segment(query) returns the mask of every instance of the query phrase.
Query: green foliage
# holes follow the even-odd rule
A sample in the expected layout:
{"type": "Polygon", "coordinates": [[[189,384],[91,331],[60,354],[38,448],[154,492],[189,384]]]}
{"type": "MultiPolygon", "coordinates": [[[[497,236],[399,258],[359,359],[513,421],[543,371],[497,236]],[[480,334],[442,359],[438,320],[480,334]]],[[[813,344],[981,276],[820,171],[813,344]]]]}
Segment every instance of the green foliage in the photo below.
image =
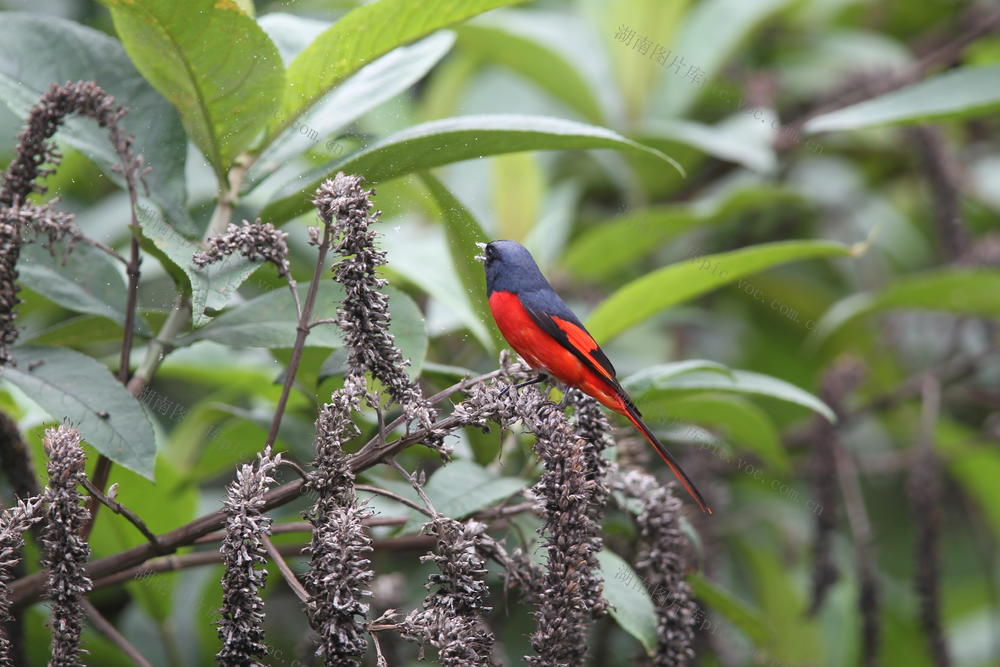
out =
{"type": "Polygon", "coordinates": [[[152,479],[156,446],[151,426],[139,403],[113,378],[104,365],[87,356],[66,348],[34,346],[21,346],[13,352],[16,366],[5,369],[4,378],[49,412],[65,419],[77,428],[84,440],[102,454],[147,478],[152,479]]]}
{"type": "Polygon", "coordinates": [[[276,48],[258,24],[233,3],[204,0],[176,3],[169,0],[138,0],[131,2],[108,1],[116,31],[135,66],[146,78],[177,110],[191,139],[214,167],[221,180],[237,156],[249,146],[279,108],[285,78],[281,60],[276,48]]]}
{"type": "MultiPolygon", "coordinates": [[[[609,356],[644,418],[684,465],[717,512],[697,517],[686,500],[681,525],[692,546],[678,560],[699,604],[699,663],[827,665],[862,663],[928,665],[935,632],[955,663],[983,667],[999,660],[989,632],[1000,597],[992,554],[1000,537],[996,318],[1000,316],[997,165],[1000,68],[996,36],[957,31],[989,23],[969,2],[855,4],[814,0],[536,0],[385,0],[283,5],[245,0],[69,0],[64,13],[88,24],[37,13],[0,14],[0,122],[8,161],[28,112],[52,84],[91,79],[129,110],[120,123],[145,165],[132,218],[122,170],[105,126],[70,116],[54,135],[65,162],[28,201],[74,212],[85,236],[72,250],[24,230],[18,259],[15,364],[0,369],[0,405],[15,419],[43,473],[43,427],[65,419],[84,437],[91,475],[99,454],[109,459],[117,499],[160,537],[185,526],[212,544],[171,546],[173,565],[194,554],[201,565],[103,587],[90,600],[155,664],[208,664],[216,652],[221,568],[206,564],[219,536],[202,531],[239,466],[254,460],[276,422],[274,447],[307,470],[314,459],[317,411],[344,382],[347,354],[336,320],[345,289],[329,277],[334,251],[317,267],[314,191],[338,172],[363,176],[382,215],[372,228],[389,261],[376,274],[388,281],[389,333],[410,364],[406,371],[445,421],[472,390],[455,384],[495,369],[505,342],[491,319],[477,244],[504,237],[520,241],[609,356]],[[229,224],[258,218],[286,233],[294,296],[283,276],[238,252],[201,267],[192,258],[229,224]],[[839,577],[810,616],[817,550],[825,550],[839,577]],[[878,588],[877,606],[858,595],[868,575],[878,588]],[[116,377],[126,339],[131,387],[116,377]],[[134,233],[139,247],[134,285],[127,269],[134,233]],[[914,465],[932,455],[930,483],[914,465]],[[314,287],[309,323],[299,320],[314,287]]],[[[445,428],[450,462],[417,445],[392,454],[418,480],[435,510],[452,519],[484,521],[489,539],[545,568],[545,525],[528,503],[542,467],[526,428],[445,428]]],[[[619,667],[658,649],[658,603],[636,572],[643,543],[633,500],[615,493],[603,516],[600,568],[611,619],[589,625],[589,657],[619,667]]],[[[417,556],[440,545],[420,534],[427,515],[385,495],[358,492],[372,512],[376,582],[373,610],[420,608],[430,570],[417,556]]],[[[516,665],[532,652],[533,611],[493,550],[486,577],[502,662],[516,665]]],[[[275,665],[298,660],[306,619],[281,574],[270,564],[265,629],[275,665]]],[[[361,435],[344,444],[349,454],[409,435],[421,425],[383,395],[353,416],[361,435]]],[[[147,541],[130,521],[103,506],[89,539],[95,560],[112,557],[147,541]]],[[[625,470],[638,464],[665,484],[672,478],[656,456],[628,446],[632,426],[611,413],[617,446],[603,452],[625,470]]],[[[424,499],[381,458],[357,478],[420,505],[424,499]]],[[[299,522],[308,498],[268,509],[276,523],[291,522],[273,541],[283,549],[309,541],[299,522]]],[[[31,664],[47,661],[47,608],[35,605],[24,616],[31,664]]],[[[92,664],[133,664],[115,644],[87,628],[82,639],[92,664]]],[[[389,630],[392,655],[408,665],[418,652],[389,630]]],[[[37,547],[28,542],[27,574],[37,573],[37,547]]],[[[292,570],[302,573],[309,557],[288,556],[292,570]]]]}

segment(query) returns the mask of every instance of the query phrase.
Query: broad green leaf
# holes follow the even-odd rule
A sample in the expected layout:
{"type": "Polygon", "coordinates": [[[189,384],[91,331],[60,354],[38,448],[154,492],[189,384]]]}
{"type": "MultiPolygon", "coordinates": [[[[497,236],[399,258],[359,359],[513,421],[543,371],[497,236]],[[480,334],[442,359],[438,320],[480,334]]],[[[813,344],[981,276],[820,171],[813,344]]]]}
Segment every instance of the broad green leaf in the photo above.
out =
{"type": "Polygon", "coordinates": [[[249,147],[279,108],[284,82],[283,66],[277,49],[257,23],[233,2],[213,0],[133,0],[129,2],[103,0],[111,12],[116,30],[135,66],[157,90],[176,107],[190,137],[201,150],[221,177],[239,154],[249,147]]]}
{"type": "Polygon", "coordinates": [[[488,324],[493,321],[485,299],[486,290],[484,266],[480,260],[474,259],[480,252],[476,244],[490,241],[478,222],[464,205],[434,176],[429,172],[421,172],[420,177],[436,202],[441,211],[442,220],[449,251],[458,276],[470,297],[470,304],[477,317],[484,323],[493,345],[490,353],[506,345],[495,326],[488,324]]]}
{"type": "Polygon", "coordinates": [[[692,7],[685,18],[659,80],[660,84],[653,98],[654,117],[683,115],[694,103],[706,87],[705,83],[715,77],[747,36],[767,18],[788,4],[791,0],[757,0],[753,2],[742,0],[705,0],[692,7]]]}
{"type": "Polygon", "coordinates": [[[945,458],[948,471],[953,478],[960,483],[965,492],[979,504],[995,535],[1000,537],[1000,496],[996,492],[996,486],[1000,473],[1000,456],[994,443],[982,440],[982,436],[948,420],[944,420],[937,425],[935,436],[935,448],[945,458]]]}
{"type": "Polygon", "coordinates": [[[677,374],[670,364],[665,369],[655,366],[638,372],[624,379],[622,384],[637,401],[654,400],[659,397],[686,393],[708,391],[728,392],[764,396],[803,406],[823,416],[832,422],[836,420],[834,413],[824,402],[811,394],[781,379],[745,370],[731,370],[729,375],[718,372],[700,371],[677,374]]]}
{"type": "Polygon", "coordinates": [[[685,14],[693,3],[689,0],[631,0],[627,2],[592,3],[602,10],[593,19],[597,27],[606,37],[606,46],[614,66],[615,87],[621,91],[629,121],[639,121],[645,113],[651,95],[655,90],[655,82],[662,74],[662,68],[671,61],[670,47],[673,43],[685,14]]]}
{"type": "Polygon", "coordinates": [[[597,555],[604,581],[604,598],[611,604],[610,613],[620,627],[638,640],[642,645],[648,655],[653,656],[657,646],[657,621],[655,608],[643,579],[638,576],[630,565],[613,552],[603,548],[597,555]]]}
{"type": "MultiPolygon", "coordinates": [[[[73,311],[104,316],[124,326],[127,288],[115,260],[103,252],[81,242],[69,253],[57,247],[55,257],[38,243],[22,247],[17,267],[20,278],[24,285],[60,305],[73,311]]],[[[136,322],[136,330],[144,335],[150,334],[148,327],[139,315],[136,322]]]]}
{"type": "MultiPolygon", "coordinates": [[[[183,231],[194,231],[186,209],[185,167],[187,144],[183,128],[175,110],[136,70],[118,41],[97,30],[49,15],[6,12],[0,24],[0,100],[22,119],[52,84],[81,80],[94,81],[104,90],[115,97],[116,103],[128,107],[128,113],[121,121],[122,128],[134,138],[134,151],[142,155],[153,170],[144,176],[151,199],[166,212],[169,219],[183,231]]],[[[108,131],[90,120],[71,116],[55,136],[95,161],[109,178],[120,184],[125,182],[114,169],[120,162],[109,140],[108,131]]]]}
{"type": "Polygon", "coordinates": [[[567,179],[550,189],[542,208],[542,213],[524,240],[523,245],[529,250],[543,272],[547,272],[563,253],[574,223],[576,219],[577,207],[581,192],[581,187],[577,182],[567,179]]]}
{"type": "Polygon", "coordinates": [[[604,113],[591,86],[573,62],[573,54],[560,47],[562,37],[551,24],[538,20],[537,11],[523,12],[511,10],[494,14],[458,28],[459,44],[464,50],[506,67],[529,79],[589,122],[600,123],[604,122],[604,113]]]}
{"type": "MultiPolygon", "coordinates": [[[[398,225],[393,232],[382,237],[382,244],[389,254],[389,270],[425,292],[445,306],[456,321],[466,328],[487,348],[493,343],[487,324],[491,320],[482,320],[471,305],[477,300],[486,301],[485,291],[471,294],[465,291],[450,259],[444,232],[436,226],[429,228],[414,224],[398,225]]],[[[438,331],[432,331],[431,335],[437,335],[438,331]]]]}
{"type": "MultiPolygon", "coordinates": [[[[524,489],[529,483],[527,479],[520,477],[498,477],[481,466],[473,462],[465,460],[456,460],[437,470],[429,479],[424,489],[434,508],[440,513],[451,518],[460,519],[492,505],[524,489]]],[[[412,532],[418,529],[427,519],[426,515],[411,510],[413,516],[401,532],[412,532]]]]}
{"type": "Polygon", "coordinates": [[[56,420],[66,420],[78,430],[85,441],[113,461],[149,479],[153,477],[156,446],[153,430],[138,401],[111,374],[106,366],[87,356],[69,349],[38,346],[24,346],[11,349],[15,365],[4,368],[2,378],[16,386],[44,409],[56,420]]]}
{"type": "Polygon", "coordinates": [[[104,341],[122,341],[123,327],[104,317],[89,315],[85,315],[66,319],[48,328],[19,337],[20,342],[30,342],[37,345],[72,347],[77,347],[104,341]]]}
{"type": "Polygon", "coordinates": [[[696,571],[687,576],[687,580],[695,596],[743,632],[757,646],[766,645],[768,638],[768,631],[759,611],[753,609],[748,605],[706,578],[696,571]]]}
{"type": "Polygon", "coordinates": [[[700,152],[723,160],[741,165],[751,170],[766,173],[774,171],[777,166],[777,157],[772,145],[774,131],[769,124],[776,120],[772,111],[760,108],[738,114],[714,126],[691,121],[672,119],[656,119],[644,123],[640,131],[639,141],[666,150],[661,142],[678,143],[695,148],[700,152]],[[761,115],[759,120],[753,114],[761,115]]]}
{"type": "Polygon", "coordinates": [[[834,304],[820,320],[813,333],[816,340],[824,340],[850,322],[865,315],[893,309],[910,309],[933,310],[990,317],[1000,316],[1000,271],[985,269],[946,269],[938,271],[898,278],[878,292],[854,294],[834,304]]]}
{"type": "Polygon", "coordinates": [[[788,189],[764,185],[751,188],[740,188],[721,197],[706,198],[689,204],[664,205],[634,210],[586,230],[571,243],[563,258],[563,267],[578,277],[594,279],[608,277],[658,248],[666,242],[702,225],[719,223],[751,210],[802,201],[800,197],[788,189]]]}
{"type": "Polygon", "coordinates": [[[761,618],[767,619],[769,640],[765,646],[774,658],[785,664],[806,665],[820,662],[820,635],[817,621],[806,616],[802,590],[791,576],[787,565],[778,558],[779,551],[760,539],[756,539],[751,543],[740,543],[736,549],[737,557],[747,568],[755,591],[761,618]]]}
{"type": "Polygon", "coordinates": [[[655,156],[679,169],[671,159],[660,152],[637,143],[607,129],[555,118],[498,114],[494,115],[464,116],[425,123],[400,132],[356,154],[325,166],[313,173],[309,183],[303,186],[299,178],[292,186],[294,193],[268,205],[261,214],[264,218],[282,221],[310,210],[309,196],[327,178],[340,171],[363,176],[371,184],[435,166],[486,156],[534,150],[598,149],[607,148],[655,156]]]}
{"type": "Polygon", "coordinates": [[[332,87],[380,56],[429,34],[494,8],[515,4],[522,0],[427,0],[418,4],[407,0],[379,0],[354,9],[321,34],[291,62],[287,72],[287,85],[278,118],[271,125],[270,137],[275,136],[328,92],[332,87]]]}
{"type": "MultiPolygon", "coordinates": [[[[327,137],[345,127],[366,113],[412,86],[446,55],[454,42],[454,33],[442,31],[411,45],[396,49],[363,68],[329,93],[270,142],[248,172],[246,190],[292,159],[311,149],[334,157],[344,147],[327,137]]],[[[265,21],[275,15],[267,15],[260,20],[263,27],[268,31],[270,23],[265,21]]],[[[290,17],[302,21],[309,21],[298,17],[290,17]]]]}
{"type": "MultiPolygon", "coordinates": [[[[177,345],[187,345],[200,340],[210,340],[239,347],[266,347],[289,348],[294,345],[298,321],[294,301],[288,289],[282,288],[259,296],[215,318],[212,322],[178,339],[177,345]]],[[[409,296],[389,286],[391,323],[389,327],[405,357],[411,359],[413,369],[419,369],[426,354],[427,338],[423,317],[419,309],[409,296]]],[[[323,280],[318,289],[312,320],[337,318],[337,309],[343,299],[343,288],[332,280],[323,280]]],[[[307,346],[338,348],[344,346],[339,328],[332,324],[323,324],[312,328],[306,340],[307,346]]],[[[304,303],[309,283],[298,284],[300,302],[304,303]]]]}
{"type": "Polygon", "coordinates": [[[514,240],[523,243],[538,219],[546,187],[544,175],[536,155],[528,152],[497,156],[492,161],[492,206],[495,223],[494,228],[499,238],[514,240]]]}
{"type": "Polygon", "coordinates": [[[980,116],[1000,108],[1000,66],[960,68],[929,78],[921,82],[811,119],[804,126],[804,131],[811,133],[850,130],[878,126],[916,123],[944,119],[980,116]]]}
{"type": "Polygon", "coordinates": [[[770,418],[757,406],[734,395],[695,394],[681,397],[669,395],[655,402],[643,401],[640,407],[647,422],[654,426],[657,422],[679,420],[713,428],[720,428],[727,439],[736,445],[755,454],[782,472],[787,472],[790,466],[788,457],[781,444],[778,432],[770,418]]]}
{"type": "Polygon", "coordinates": [[[709,255],[673,264],[648,274],[626,285],[604,300],[587,320],[586,325],[597,342],[605,342],[667,307],[681,303],[745,276],[788,262],[819,257],[845,256],[851,254],[851,248],[838,243],[823,241],[788,241],[757,245],[734,251],[709,255]]]}

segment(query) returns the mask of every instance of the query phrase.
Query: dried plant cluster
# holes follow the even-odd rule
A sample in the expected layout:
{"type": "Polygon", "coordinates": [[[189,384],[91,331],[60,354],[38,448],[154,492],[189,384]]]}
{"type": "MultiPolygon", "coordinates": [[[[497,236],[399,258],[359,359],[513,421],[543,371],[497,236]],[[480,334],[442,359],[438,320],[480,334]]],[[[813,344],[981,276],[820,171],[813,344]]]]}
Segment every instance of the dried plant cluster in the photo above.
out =
{"type": "MultiPolygon", "coordinates": [[[[318,250],[315,276],[325,271],[327,250],[333,254],[332,273],[345,292],[334,324],[342,330],[349,357],[344,383],[321,408],[316,422],[315,457],[292,493],[290,483],[276,488],[276,469],[285,462],[265,442],[256,462],[239,467],[215,521],[221,532],[223,604],[217,619],[219,664],[258,665],[272,659],[265,634],[267,563],[273,560],[302,601],[315,656],[328,665],[359,664],[372,646],[384,665],[377,634],[389,632],[434,652],[445,665],[493,665],[498,657],[497,639],[488,622],[493,607],[488,565],[495,562],[521,599],[535,608],[534,655],[525,657],[533,665],[576,665],[585,661],[591,622],[609,611],[597,555],[602,547],[601,523],[609,495],[609,463],[602,452],[613,443],[608,422],[597,402],[573,391],[559,407],[536,387],[521,390],[513,385],[530,377],[523,367],[502,356],[500,370],[454,387],[438,397],[466,394],[444,418],[405,371],[408,364],[392,336],[386,282],[377,272],[387,261],[372,227],[379,217],[360,178],[339,174],[321,185],[314,199],[323,226],[310,234],[318,250]],[[390,459],[404,448],[419,442],[448,458],[445,436],[465,426],[489,429],[494,426],[531,432],[543,472],[522,506],[493,508],[463,522],[438,513],[422,490],[423,477],[412,477],[390,459]],[[373,565],[372,512],[359,500],[354,473],[381,462],[391,462],[416,487],[428,516],[423,532],[435,546],[422,560],[434,564],[423,603],[402,616],[392,609],[376,620],[369,618],[373,565]],[[304,491],[313,503],[304,514],[312,533],[302,552],[309,562],[297,575],[271,542],[270,508],[292,500],[304,491]],[[545,566],[531,562],[528,544],[511,549],[490,533],[493,521],[534,509],[541,517],[545,566]],[[362,433],[357,420],[361,409],[375,409],[380,432],[352,456],[344,449],[362,433]],[[387,426],[381,416],[394,409],[400,415],[387,426]],[[401,429],[403,434],[391,442],[386,436],[401,429]]],[[[87,570],[91,516],[80,489],[130,520],[150,541],[148,558],[192,543],[204,530],[174,537],[168,544],[150,533],[141,520],[86,479],[79,432],[64,425],[45,433],[49,483],[43,492],[34,483],[27,451],[12,421],[0,418],[0,463],[21,498],[0,516],[0,621],[0,664],[15,664],[16,608],[42,589],[51,603],[52,665],[79,665],[84,616],[141,662],[141,657],[85,599],[94,584],[87,570]],[[43,550],[44,581],[35,588],[27,580],[18,592],[9,584],[20,575],[24,531],[37,530],[43,550]]],[[[124,112],[93,84],[79,83],[51,89],[32,114],[0,195],[0,223],[3,345],[0,362],[9,362],[7,349],[16,339],[12,312],[17,303],[16,264],[21,245],[41,238],[46,246],[90,241],[63,215],[46,206],[32,206],[24,201],[58,156],[48,140],[68,113],[82,113],[108,127],[131,193],[142,177],[143,164],[117,126],[124,112]]],[[[197,266],[207,266],[235,253],[272,264],[294,289],[285,232],[259,221],[227,226],[190,259],[197,266]]],[[[650,506],[637,522],[650,546],[645,562],[649,568],[669,567],[670,584],[683,594],[676,527],[677,501],[650,479],[643,491],[650,506]],[[669,513],[654,520],[656,509],[669,513]]],[[[661,618],[660,664],[678,664],[691,650],[682,612],[661,618]]],[[[315,294],[313,290],[300,309],[299,337],[285,389],[286,396],[308,332],[315,294]]],[[[130,387],[126,355],[120,379],[130,387]]],[[[101,575],[120,575],[134,560],[101,575]]],[[[130,280],[137,276],[138,258],[129,263],[130,280]]],[[[275,416],[275,433],[285,406],[283,399],[275,416]]]]}
{"type": "Polygon", "coordinates": [[[120,129],[120,120],[128,111],[115,104],[115,100],[92,82],[75,82],[60,86],[53,84],[31,111],[26,127],[19,135],[14,159],[7,168],[0,191],[0,367],[10,363],[9,347],[16,341],[17,331],[14,325],[15,309],[19,302],[16,267],[22,245],[43,236],[47,239],[46,247],[68,238],[72,242],[83,237],[75,226],[71,215],[55,211],[51,204],[36,206],[28,202],[29,194],[45,194],[45,187],[39,181],[54,170],[61,157],[51,139],[69,115],[77,114],[90,118],[108,129],[111,142],[120,159],[119,170],[133,188],[142,177],[144,169],[143,158],[132,151],[133,139],[120,129]]]}

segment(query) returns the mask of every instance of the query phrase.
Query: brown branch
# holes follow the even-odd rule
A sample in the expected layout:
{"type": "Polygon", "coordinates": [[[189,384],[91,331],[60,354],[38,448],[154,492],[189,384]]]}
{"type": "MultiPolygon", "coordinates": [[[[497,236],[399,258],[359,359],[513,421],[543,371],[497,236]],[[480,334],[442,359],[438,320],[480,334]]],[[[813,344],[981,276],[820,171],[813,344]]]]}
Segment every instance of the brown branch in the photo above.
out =
{"type": "Polygon", "coordinates": [[[836,472],[844,499],[844,503],[849,526],[855,542],[857,567],[860,584],[860,590],[858,603],[863,625],[862,638],[863,665],[877,665],[878,646],[879,642],[877,566],[874,551],[874,539],[870,521],[865,505],[857,468],[851,456],[834,440],[832,444],[836,463],[836,472]]]}
{"type": "MultiPolygon", "coordinates": [[[[159,553],[164,553],[161,549],[157,536],[149,530],[145,523],[134,513],[117,501],[104,495],[91,481],[84,479],[83,485],[91,495],[92,499],[106,506],[112,511],[124,517],[135,526],[138,531],[142,534],[159,553]]],[[[113,488],[118,485],[113,485],[113,488]]]]}
{"type": "Polygon", "coordinates": [[[88,599],[82,599],[81,603],[85,613],[92,626],[107,637],[114,644],[136,665],[140,667],[152,667],[150,662],[122,635],[116,629],[93,605],[88,599]]]}
{"type": "Polygon", "coordinates": [[[319,287],[325,267],[325,262],[330,242],[330,225],[324,225],[322,240],[319,246],[317,259],[305,301],[300,311],[296,337],[289,363],[286,369],[285,380],[266,441],[265,446],[273,445],[277,437],[278,432],[303,353],[306,339],[310,331],[309,321],[312,315],[319,287]]]}
{"type": "Polygon", "coordinates": [[[310,596],[289,566],[283,556],[268,536],[264,535],[262,541],[269,555],[276,565],[288,585],[298,598],[304,603],[308,603],[310,596]]]}
{"type": "Polygon", "coordinates": [[[917,529],[917,538],[914,546],[917,570],[914,580],[914,585],[920,601],[920,621],[924,637],[936,667],[948,667],[951,663],[947,643],[943,632],[940,611],[940,595],[939,536],[941,513],[941,491],[933,445],[940,411],[940,386],[934,377],[928,375],[924,381],[918,450],[913,458],[907,489],[917,529]]]}
{"type": "Polygon", "coordinates": [[[964,254],[969,244],[969,234],[963,222],[960,205],[961,179],[960,175],[961,169],[954,153],[948,150],[941,128],[934,126],[920,126],[908,130],[906,134],[914,140],[930,191],[934,214],[933,218],[946,260],[953,261],[964,254]]]}
{"type": "MultiPolygon", "coordinates": [[[[348,464],[352,473],[356,474],[373,466],[385,458],[425,439],[431,431],[450,430],[462,424],[462,419],[452,415],[436,421],[429,429],[420,429],[389,443],[377,444],[371,442],[360,451],[350,457],[348,464]]],[[[222,528],[227,520],[223,510],[217,510],[157,537],[163,552],[170,553],[222,528]]],[[[87,575],[95,581],[141,564],[157,554],[151,544],[143,544],[106,557],[91,561],[87,566],[87,575]]],[[[11,600],[14,608],[20,608],[39,599],[44,583],[44,575],[34,574],[17,580],[11,584],[11,600]]],[[[304,480],[298,479],[272,489],[265,496],[264,512],[297,499],[303,492],[304,480]]],[[[501,369],[468,381],[469,384],[482,378],[492,377],[508,371],[501,369]]],[[[459,391],[466,382],[461,382],[446,390],[452,393],[459,391]]],[[[444,393],[437,395],[442,399],[444,393]]]]}
{"type": "Polygon", "coordinates": [[[777,151],[788,150],[798,143],[803,126],[812,118],[889,92],[920,81],[934,69],[951,65],[959,60],[966,47],[980,37],[996,30],[1000,24],[1000,10],[985,15],[977,8],[970,12],[963,22],[967,26],[962,33],[919,58],[915,64],[904,70],[852,78],[812,109],[798,118],[785,124],[776,137],[774,144],[777,151]]]}

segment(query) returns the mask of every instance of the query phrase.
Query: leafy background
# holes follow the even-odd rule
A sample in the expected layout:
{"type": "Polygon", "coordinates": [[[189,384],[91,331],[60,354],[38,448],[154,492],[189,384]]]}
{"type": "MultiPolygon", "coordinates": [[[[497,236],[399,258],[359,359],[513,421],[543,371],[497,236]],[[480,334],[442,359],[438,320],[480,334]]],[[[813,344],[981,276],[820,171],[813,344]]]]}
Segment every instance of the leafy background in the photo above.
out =
{"type": "MultiPolygon", "coordinates": [[[[507,1],[239,2],[144,0],[129,3],[6,3],[0,26],[0,145],[10,158],[23,115],[50,83],[92,78],[131,109],[124,122],[152,169],[138,212],[145,253],[134,366],[147,365],[154,331],[174,330],[175,346],[137,401],[110,377],[122,335],[126,282],[117,264],[81,245],[65,263],[33,250],[22,257],[19,367],[47,358],[41,378],[5,370],[0,400],[27,434],[41,466],[40,433],[55,417],[91,414],[71,399],[97,397],[115,419],[81,421],[83,438],[114,460],[120,499],[161,533],[219,506],[223,486],[263,442],[294,336],[294,310],[272,271],[238,259],[204,271],[189,261],[202,236],[231,219],[262,217],[289,232],[296,279],[310,280],[309,192],[336,170],[361,174],[377,187],[397,340],[428,389],[441,389],[467,373],[494,369],[502,342],[486,312],[473,242],[496,237],[522,240],[609,353],[627,386],[717,507],[712,519],[687,514],[695,555],[690,581],[709,615],[699,636],[700,664],[858,664],[865,653],[858,573],[870,562],[878,588],[876,664],[936,664],[915,583],[928,546],[918,540],[929,517],[915,510],[907,486],[916,452],[927,442],[940,466],[940,610],[944,638],[955,664],[988,665],[1000,660],[1000,491],[1000,386],[995,319],[1000,313],[999,189],[1000,42],[992,3],[829,0],[655,0],[507,1]],[[820,515],[833,522],[831,557],[840,575],[817,614],[808,615],[816,522],[820,515]],[[828,402],[822,380],[847,357],[865,369],[857,389],[828,402]],[[836,438],[855,474],[816,467],[819,438],[836,438]],[[835,506],[819,504],[815,481],[838,480],[835,506]]],[[[99,591],[93,600],[156,665],[207,664],[217,648],[218,566],[178,572],[99,591]]],[[[408,450],[404,462],[430,471],[427,492],[439,507],[461,517],[522,491],[537,474],[526,438],[468,431],[456,440],[457,461],[441,468],[427,452],[408,450]]],[[[65,163],[46,182],[88,235],[114,247],[128,246],[129,207],[106,136],[93,124],[79,120],[59,132],[65,163]]],[[[648,590],[628,576],[636,535],[625,514],[610,513],[602,564],[616,613],[593,632],[594,664],[631,664],[654,631],[648,590]]],[[[312,335],[278,442],[296,458],[309,461],[315,410],[341,381],[337,335],[312,335]]],[[[378,606],[408,609],[423,597],[417,520],[377,533],[378,606]]],[[[299,655],[303,620],[279,576],[269,578],[268,640],[280,665],[299,655]]],[[[511,664],[527,653],[532,621],[526,609],[499,601],[493,619],[511,664]]],[[[91,542],[98,558],[142,541],[121,518],[101,512],[91,542]]],[[[128,664],[112,645],[90,630],[84,639],[94,665],[128,664]]],[[[46,661],[42,606],[28,613],[34,663],[46,661]]],[[[373,469],[360,480],[409,493],[384,470],[373,469]]],[[[508,528],[513,541],[538,527],[525,516],[508,528]]],[[[391,664],[415,661],[410,647],[391,645],[391,664]]],[[[374,509],[395,516],[406,508],[375,497],[374,509]]],[[[320,290],[320,313],[337,299],[330,283],[320,290]]],[[[276,520],[297,520],[302,503],[282,508],[276,520]]]]}

